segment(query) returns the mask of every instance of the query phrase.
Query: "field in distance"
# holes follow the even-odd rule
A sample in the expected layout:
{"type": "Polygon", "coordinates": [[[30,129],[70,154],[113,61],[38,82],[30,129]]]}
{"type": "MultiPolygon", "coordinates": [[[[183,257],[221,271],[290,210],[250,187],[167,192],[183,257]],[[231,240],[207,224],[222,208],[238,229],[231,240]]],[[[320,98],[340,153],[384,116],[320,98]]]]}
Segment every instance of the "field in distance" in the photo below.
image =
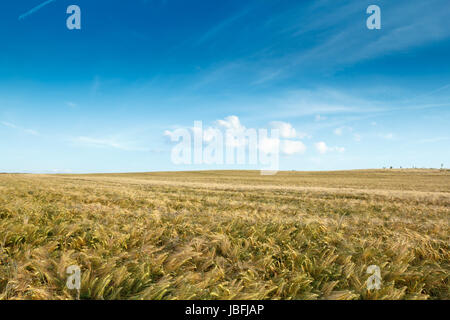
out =
{"type": "Polygon", "coordinates": [[[329,172],[281,172],[274,176],[262,176],[256,171],[218,171],[72,175],[0,174],[0,299],[75,299],[78,292],[66,288],[67,266],[78,265],[81,269],[80,299],[450,299],[450,236],[449,227],[450,205],[450,171],[438,170],[358,170],[329,172]],[[369,276],[366,272],[369,265],[380,266],[382,283],[379,290],[368,290],[366,283],[369,276]]]}

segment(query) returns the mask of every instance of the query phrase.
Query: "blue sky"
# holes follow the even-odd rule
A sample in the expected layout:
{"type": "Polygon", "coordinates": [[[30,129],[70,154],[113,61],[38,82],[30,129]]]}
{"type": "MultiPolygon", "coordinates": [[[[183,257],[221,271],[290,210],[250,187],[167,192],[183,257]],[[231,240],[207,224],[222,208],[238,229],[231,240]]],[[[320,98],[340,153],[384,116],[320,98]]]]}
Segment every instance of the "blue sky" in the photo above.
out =
{"type": "Polygon", "coordinates": [[[164,133],[193,126],[194,121],[203,121],[205,128],[234,118],[247,128],[270,128],[275,123],[282,123],[296,132],[290,138],[303,144],[301,150],[281,155],[280,168],[286,170],[322,170],[394,167],[440,167],[442,162],[448,168],[450,161],[450,8],[448,0],[346,1],[319,0],[303,1],[284,1],[132,0],[126,1],[56,0],[19,20],[19,16],[46,1],[38,0],[0,2],[0,172],[104,172],[252,168],[248,166],[178,165],[171,162],[172,144],[164,133]],[[366,27],[367,7],[372,4],[381,7],[381,30],[370,30],[366,27]],[[81,8],[81,30],[67,30],[67,7],[73,3],[81,8]]]}

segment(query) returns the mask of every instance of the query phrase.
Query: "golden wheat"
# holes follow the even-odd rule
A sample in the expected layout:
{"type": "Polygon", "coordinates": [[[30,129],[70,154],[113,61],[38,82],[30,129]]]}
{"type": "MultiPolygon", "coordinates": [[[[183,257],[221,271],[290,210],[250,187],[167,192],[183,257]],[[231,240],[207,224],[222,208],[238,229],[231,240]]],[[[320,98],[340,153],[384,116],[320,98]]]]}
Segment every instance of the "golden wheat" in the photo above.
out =
{"type": "Polygon", "coordinates": [[[450,177],[449,171],[427,170],[368,170],[341,172],[281,172],[274,176],[261,176],[256,171],[210,171],[206,172],[75,175],[0,175],[0,299],[74,299],[78,294],[66,287],[66,268],[71,265],[79,265],[82,273],[80,299],[450,299],[450,254],[449,245],[450,177]],[[367,268],[371,264],[381,268],[382,284],[380,290],[367,290],[367,268]]]}

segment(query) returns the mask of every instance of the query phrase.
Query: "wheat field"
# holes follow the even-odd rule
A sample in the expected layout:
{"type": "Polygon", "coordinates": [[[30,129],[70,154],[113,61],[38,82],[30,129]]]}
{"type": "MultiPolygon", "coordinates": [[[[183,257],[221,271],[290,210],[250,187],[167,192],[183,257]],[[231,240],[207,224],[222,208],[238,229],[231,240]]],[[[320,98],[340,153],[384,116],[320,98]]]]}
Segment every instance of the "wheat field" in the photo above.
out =
{"type": "Polygon", "coordinates": [[[221,171],[72,175],[0,174],[0,299],[450,299],[450,252],[449,248],[450,172],[443,170],[412,170],[366,170],[323,172],[281,172],[273,176],[262,176],[256,171],[221,171]],[[66,268],[75,264],[81,268],[81,290],[77,292],[66,287],[66,268]],[[366,283],[369,276],[366,272],[369,265],[380,266],[382,282],[379,290],[368,290],[366,283]]]}

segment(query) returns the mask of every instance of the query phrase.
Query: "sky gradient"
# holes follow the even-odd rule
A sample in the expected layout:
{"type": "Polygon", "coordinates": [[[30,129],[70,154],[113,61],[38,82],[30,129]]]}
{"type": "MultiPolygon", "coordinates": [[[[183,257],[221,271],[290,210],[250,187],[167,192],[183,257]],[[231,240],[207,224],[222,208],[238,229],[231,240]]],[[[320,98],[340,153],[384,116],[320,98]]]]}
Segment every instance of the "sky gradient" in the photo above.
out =
{"type": "Polygon", "coordinates": [[[450,7],[447,0],[349,1],[316,0],[306,1],[286,1],[132,0],[128,1],[56,0],[19,19],[21,15],[45,2],[41,0],[1,1],[0,13],[0,172],[82,173],[97,172],[126,172],[213,169],[255,169],[251,166],[177,165],[171,162],[172,144],[167,133],[179,128],[191,128],[195,121],[202,121],[205,127],[214,127],[236,118],[245,128],[269,128],[280,124],[292,129],[291,141],[301,141],[302,147],[280,155],[280,170],[325,170],[393,167],[450,167],[450,7]],[[366,28],[367,8],[371,3],[381,7],[382,30],[370,30],[366,28]],[[67,7],[74,4],[81,8],[81,30],[67,30],[67,7]]]}

